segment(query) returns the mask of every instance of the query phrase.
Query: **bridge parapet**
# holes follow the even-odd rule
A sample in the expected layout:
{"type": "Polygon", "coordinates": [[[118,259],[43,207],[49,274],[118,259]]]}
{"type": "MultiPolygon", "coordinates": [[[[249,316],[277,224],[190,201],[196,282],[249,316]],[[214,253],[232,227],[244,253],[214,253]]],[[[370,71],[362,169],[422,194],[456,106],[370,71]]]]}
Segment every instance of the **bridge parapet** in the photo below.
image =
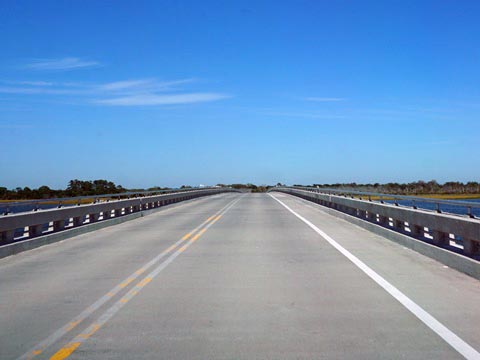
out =
{"type": "Polygon", "coordinates": [[[204,196],[228,192],[237,191],[229,188],[210,188],[208,189],[194,190],[151,196],[140,197],[128,199],[116,200],[59,208],[41,210],[0,216],[0,245],[4,245],[66,230],[97,222],[126,216],[131,214],[140,213],[147,210],[152,210],[169,204],[204,196]]]}
{"type": "Polygon", "coordinates": [[[291,194],[347,214],[376,224],[449,250],[454,250],[470,257],[480,257],[480,220],[470,214],[463,216],[443,213],[415,208],[399,206],[394,204],[388,204],[352,198],[329,192],[322,193],[322,189],[312,188],[278,187],[270,190],[291,194]]]}

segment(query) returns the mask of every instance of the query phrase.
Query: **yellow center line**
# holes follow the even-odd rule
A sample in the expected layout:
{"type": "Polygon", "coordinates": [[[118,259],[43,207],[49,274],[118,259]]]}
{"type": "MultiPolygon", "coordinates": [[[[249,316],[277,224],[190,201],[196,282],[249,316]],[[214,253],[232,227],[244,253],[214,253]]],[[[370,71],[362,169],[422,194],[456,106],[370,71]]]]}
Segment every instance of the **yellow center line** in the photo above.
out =
{"type": "Polygon", "coordinates": [[[183,241],[188,239],[192,234],[193,233],[188,233],[182,237],[181,240],[183,240],[183,241]]]}
{"type": "Polygon", "coordinates": [[[78,320],[76,321],[71,322],[70,321],[69,326],[67,331],[70,331],[71,330],[80,323],[80,320],[78,320]]]}
{"type": "Polygon", "coordinates": [[[79,342],[75,342],[73,343],[69,343],[63,347],[50,358],[50,360],[62,360],[68,357],[79,347],[81,343],[79,342]]]}
{"type": "Polygon", "coordinates": [[[93,335],[100,327],[100,325],[98,324],[94,324],[91,326],[91,330],[88,333],[82,334],[79,335],[85,339],[87,339],[93,335]]]}
{"type": "Polygon", "coordinates": [[[144,268],[142,268],[138,270],[134,273],[137,275],[141,275],[146,269],[144,268]]]}
{"type": "Polygon", "coordinates": [[[175,245],[170,246],[168,249],[163,252],[163,253],[167,253],[172,251],[178,246],[174,244],[175,245]]]}
{"type": "Polygon", "coordinates": [[[135,280],[135,278],[131,278],[131,277],[129,278],[125,281],[119,285],[122,288],[124,288],[133,281],[135,280]]]}
{"type": "Polygon", "coordinates": [[[203,229],[197,233],[191,240],[192,243],[196,241],[199,237],[203,235],[203,233],[208,229],[203,229]]]}
{"type": "MultiPolygon", "coordinates": [[[[75,343],[70,343],[63,347],[55,354],[51,358],[51,360],[59,360],[64,359],[70,356],[80,344],[79,342],[73,342],[75,343]]],[[[66,333],[70,331],[78,325],[78,324],[85,319],[81,319],[79,320],[70,322],[66,329],[66,333]]],[[[85,334],[80,334],[79,336],[87,339],[100,328],[100,325],[94,325],[94,328],[89,333],[85,334]]],[[[117,285],[121,288],[124,288],[130,284],[131,282],[135,280],[135,277],[130,277],[125,281],[117,285]]],[[[142,287],[149,283],[152,280],[149,276],[138,283],[136,286],[142,287]]],[[[162,253],[167,253],[175,249],[179,245],[172,245],[162,253]]],[[[32,351],[32,355],[35,356],[39,355],[44,351],[40,349],[32,351]]],[[[136,275],[140,275],[147,270],[145,268],[141,268],[135,272],[136,275]]],[[[123,303],[129,302],[129,298],[125,297],[120,300],[123,303]]],[[[191,236],[191,233],[188,233],[181,239],[184,240],[191,236]]],[[[112,292],[108,292],[107,294],[110,298],[116,294],[112,292]]],[[[134,291],[133,294],[134,295],[139,291],[134,291]]]]}
{"type": "MultiPolygon", "coordinates": [[[[88,332],[84,334],[80,334],[71,341],[57,351],[49,360],[62,360],[70,356],[82,343],[82,338],[86,340],[94,334],[104,323],[95,323],[88,328],[87,327],[88,332]]],[[[181,241],[185,241],[191,237],[190,241],[180,247],[177,251],[179,254],[187,248],[206,232],[208,228],[221,218],[222,214],[217,216],[213,215],[207,219],[207,221],[202,225],[205,227],[200,230],[192,237],[195,231],[190,232],[184,235],[181,239],[181,241]]],[[[126,303],[139,292],[139,290],[153,280],[153,279],[158,273],[151,272],[153,275],[145,277],[134,286],[135,287],[117,302],[121,303],[126,303]]],[[[135,280],[136,277],[129,277],[128,279],[119,285],[122,289],[135,280]]],[[[179,243],[171,246],[161,253],[164,254],[171,252],[181,244],[179,243]]],[[[147,270],[148,266],[144,266],[134,273],[138,276],[147,270]]],[[[79,323],[85,319],[81,319],[81,320],[69,323],[72,329],[79,323]]],[[[42,349],[33,351],[33,355],[37,355],[41,353],[42,349]]],[[[114,295],[111,291],[108,295],[114,295]]]]}
{"type": "Polygon", "coordinates": [[[149,282],[153,280],[152,279],[151,277],[147,277],[145,278],[136,285],[138,287],[142,287],[149,283],[149,282]]]}
{"type": "Polygon", "coordinates": [[[212,223],[212,224],[218,221],[222,216],[223,215],[218,215],[212,223]]]}

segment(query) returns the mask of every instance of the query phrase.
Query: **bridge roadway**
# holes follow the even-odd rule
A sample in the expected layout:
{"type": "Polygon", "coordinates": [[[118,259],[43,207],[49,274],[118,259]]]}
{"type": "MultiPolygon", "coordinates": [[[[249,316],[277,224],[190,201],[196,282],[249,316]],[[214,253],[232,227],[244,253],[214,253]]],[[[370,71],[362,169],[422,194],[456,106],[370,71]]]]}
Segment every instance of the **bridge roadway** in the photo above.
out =
{"type": "Polygon", "coordinates": [[[223,194],[168,206],[154,214],[0,260],[0,358],[75,359],[435,359],[477,358],[480,347],[480,287],[478,281],[408,249],[325,213],[320,206],[285,194],[223,194]]]}

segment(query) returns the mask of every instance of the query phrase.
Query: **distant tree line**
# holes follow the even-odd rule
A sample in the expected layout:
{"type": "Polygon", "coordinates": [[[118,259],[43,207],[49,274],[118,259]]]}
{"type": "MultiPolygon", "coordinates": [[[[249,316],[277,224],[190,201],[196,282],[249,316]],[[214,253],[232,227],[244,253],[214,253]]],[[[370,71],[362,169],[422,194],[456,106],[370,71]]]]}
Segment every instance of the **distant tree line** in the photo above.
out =
{"type": "MultiPolygon", "coordinates": [[[[0,187],[0,200],[16,200],[39,199],[85,196],[91,196],[107,194],[116,194],[131,191],[136,192],[166,190],[170,188],[157,186],[146,189],[127,189],[110,181],[104,180],[83,181],[83,180],[74,179],[69,181],[65,190],[56,190],[52,189],[47,186],[41,186],[37,189],[23,188],[19,187],[10,190],[5,187],[0,187]]],[[[324,188],[333,188],[343,190],[350,190],[385,193],[391,194],[406,195],[439,194],[480,194],[480,183],[475,181],[465,182],[447,182],[441,184],[434,180],[426,182],[421,180],[416,182],[406,183],[367,184],[347,183],[319,184],[307,185],[293,185],[296,186],[312,186],[324,188]]],[[[247,192],[265,192],[273,186],[269,185],[262,185],[234,183],[235,184],[216,184],[220,187],[230,187],[247,192]]],[[[185,189],[192,188],[189,185],[182,185],[181,188],[185,189]]],[[[282,186],[283,184],[277,182],[277,186],[282,186]]]]}
{"type": "Polygon", "coordinates": [[[239,184],[235,183],[237,184],[232,184],[228,185],[224,184],[217,184],[217,186],[224,187],[229,187],[247,192],[251,192],[255,193],[260,192],[265,192],[272,186],[264,185],[260,185],[258,186],[254,184],[249,183],[245,184],[239,184]]]}
{"type": "Polygon", "coordinates": [[[115,185],[112,181],[102,180],[84,181],[76,179],[69,181],[67,188],[63,190],[56,190],[44,185],[36,189],[32,189],[28,187],[23,188],[19,187],[15,189],[10,190],[5,187],[0,187],[0,199],[5,200],[42,199],[83,196],[90,196],[106,194],[115,194],[128,191],[120,185],[115,185]]]}
{"type": "Polygon", "coordinates": [[[438,194],[480,194],[480,182],[471,181],[465,183],[452,181],[441,184],[434,180],[426,182],[421,180],[416,182],[406,183],[367,184],[347,183],[321,184],[313,184],[313,186],[317,186],[323,188],[332,188],[344,190],[350,190],[385,193],[391,194],[404,195],[438,194]]]}

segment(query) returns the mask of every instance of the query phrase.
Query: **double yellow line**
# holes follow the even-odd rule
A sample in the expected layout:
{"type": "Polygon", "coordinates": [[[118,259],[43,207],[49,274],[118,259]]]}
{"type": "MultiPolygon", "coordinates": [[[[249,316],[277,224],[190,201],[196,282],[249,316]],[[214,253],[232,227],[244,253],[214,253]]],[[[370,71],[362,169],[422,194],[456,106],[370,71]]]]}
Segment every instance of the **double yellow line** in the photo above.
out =
{"type": "MultiPolygon", "coordinates": [[[[222,217],[222,215],[217,215],[219,216],[213,216],[208,219],[207,220],[207,225],[196,233],[187,244],[183,245],[178,251],[181,252],[185,251],[188,246],[189,246],[197,240],[201,236],[207,231],[208,227],[210,227],[222,217]],[[210,220],[214,219],[213,220],[213,221],[210,220]]],[[[188,233],[182,239],[186,240],[193,234],[189,233],[188,233]]]]}
{"type": "MultiPolygon", "coordinates": [[[[165,253],[173,252],[170,256],[157,267],[141,280],[128,292],[108,309],[91,325],[74,338],[68,343],[59,349],[49,360],[63,360],[70,356],[82,343],[93,335],[97,331],[116,313],[129,301],[145,286],[155,278],[158,274],[161,271],[179,255],[187,249],[192,244],[200,238],[207,230],[211,226],[220,219],[222,215],[218,215],[209,218],[200,229],[186,234],[181,238],[180,242],[173,245],[166,249],[165,253]],[[183,243],[185,243],[180,247],[177,250],[177,247],[183,243]]],[[[142,268],[136,271],[144,271],[146,270],[142,268]]]]}
{"type": "Polygon", "coordinates": [[[157,265],[150,273],[138,282],[121,298],[111,306],[90,325],[68,343],[59,349],[49,360],[61,360],[67,358],[80,346],[82,342],[89,338],[144,287],[150,282],[166,267],[177,257],[202,236],[208,229],[211,226],[221,218],[223,214],[231,208],[239,199],[235,199],[206,220],[190,232],[186,234],[179,240],[163,251],[150,261],[137,270],[104,295],[61,328],[56,331],[18,359],[31,359],[43,353],[46,349],[72,330],[108,301],[113,299],[120,291],[124,289],[133,282],[142,274],[155,265],[157,265]],[[166,257],[165,261],[159,261],[166,257]]]}

